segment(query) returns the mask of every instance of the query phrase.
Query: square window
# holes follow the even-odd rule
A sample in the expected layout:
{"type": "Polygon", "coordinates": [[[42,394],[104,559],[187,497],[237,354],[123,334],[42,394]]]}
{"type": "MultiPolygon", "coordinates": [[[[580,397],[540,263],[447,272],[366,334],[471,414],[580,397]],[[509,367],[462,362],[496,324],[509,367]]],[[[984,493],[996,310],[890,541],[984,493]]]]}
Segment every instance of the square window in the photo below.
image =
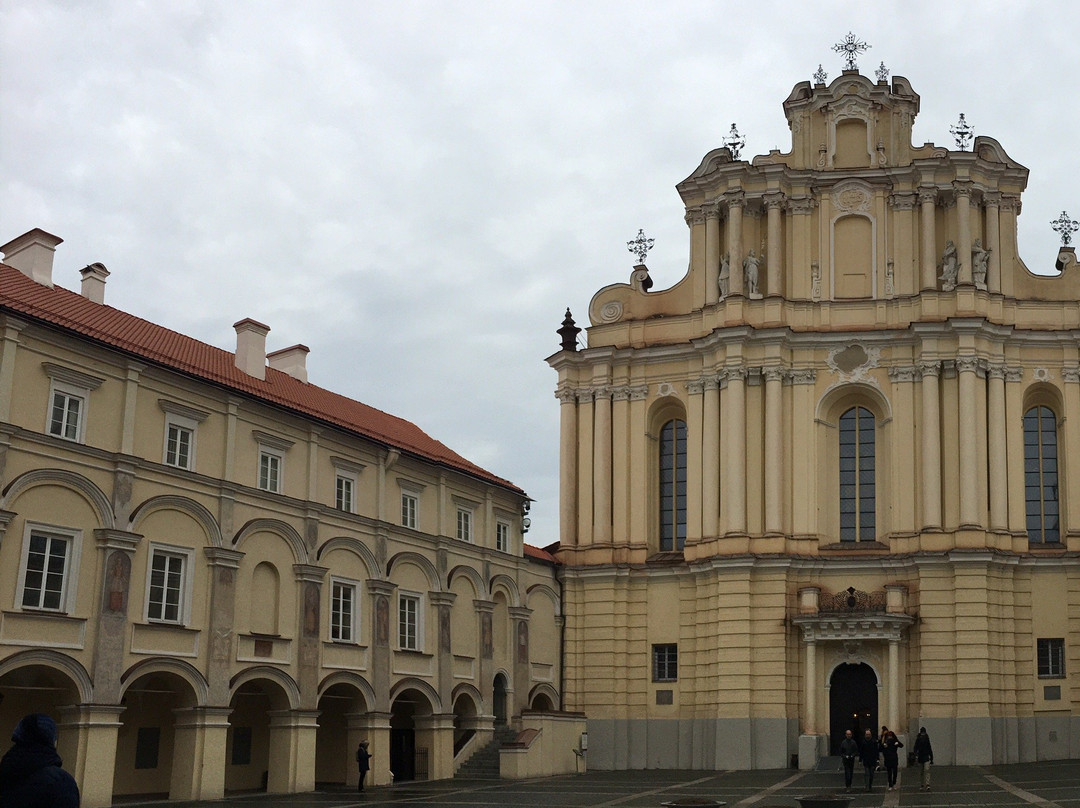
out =
{"type": "Polygon", "coordinates": [[[652,645],[653,668],[653,682],[659,682],[678,681],[678,659],[677,644],[670,644],[656,644],[652,645]]]}
{"type": "Polygon", "coordinates": [[[496,523],[496,550],[503,552],[509,552],[509,524],[505,522],[500,521],[496,523]]]}
{"type": "Polygon", "coordinates": [[[471,510],[459,507],[457,511],[457,538],[460,540],[470,542],[472,541],[472,528],[473,514],[471,510]]]}
{"type": "Polygon", "coordinates": [[[357,620],[358,586],[356,582],[335,579],[331,579],[331,605],[330,638],[334,642],[352,643],[357,642],[358,634],[357,620]]]}
{"type": "Polygon", "coordinates": [[[152,622],[170,623],[180,625],[186,624],[189,618],[188,606],[190,602],[188,573],[190,562],[189,551],[179,548],[165,548],[152,546],[148,573],[146,611],[146,621],[152,622]]]}
{"type": "Polygon", "coordinates": [[[26,523],[23,547],[14,605],[21,608],[63,612],[68,612],[74,603],[81,538],[80,531],[26,523]]]}
{"type": "Polygon", "coordinates": [[[282,457],[278,453],[262,448],[259,457],[259,470],[258,487],[262,490],[274,493],[281,493],[281,473],[282,457]]]}
{"type": "Polygon", "coordinates": [[[408,650],[417,651],[421,650],[420,639],[422,628],[420,617],[420,595],[411,593],[400,593],[398,601],[399,610],[398,619],[398,645],[400,650],[408,650]]]}
{"type": "Polygon", "coordinates": [[[401,524],[405,527],[412,529],[417,529],[418,499],[416,495],[407,493],[402,493],[401,498],[401,524]]]}
{"type": "Polygon", "coordinates": [[[1063,638],[1039,638],[1037,642],[1037,665],[1039,678],[1065,678],[1065,642],[1063,638]]]}
{"type": "Polygon", "coordinates": [[[336,494],[335,505],[337,509],[349,513],[355,513],[355,501],[354,490],[355,482],[353,478],[339,473],[336,478],[336,494]]]}

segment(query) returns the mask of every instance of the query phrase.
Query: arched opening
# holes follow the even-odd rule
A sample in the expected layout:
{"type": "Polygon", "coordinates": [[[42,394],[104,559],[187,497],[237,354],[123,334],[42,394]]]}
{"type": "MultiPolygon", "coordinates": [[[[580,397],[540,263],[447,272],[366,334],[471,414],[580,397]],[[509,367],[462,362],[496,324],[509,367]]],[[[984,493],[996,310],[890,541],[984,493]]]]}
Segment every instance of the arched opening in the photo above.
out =
{"type": "Polygon", "coordinates": [[[460,693],[454,701],[453,706],[454,738],[454,751],[455,757],[469,740],[474,736],[478,714],[476,705],[472,697],[466,693],[460,693]]]}
{"type": "Polygon", "coordinates": [[[253,679],[240,685],[231,699],[230,706],[232,710],[227,740],[225,784],[226,791],[282,791],[286,789],[271,787],[272,769],[276,768],[278,774],[287,784],[289,747],[288,727],[271,728],[271,715],[272,711],[286,711],[290,709],[289,699],[281,685],[268,679],[253,679]]]}
{"type": "MultiPolygon", "coordinates": [[[[78,705],[81,701],[77,685],[71,678],[61,671],[46,665],[29,664],[10,671],[0,677],[0,726],[5,734],[0,739],[7,743],[10,733],[25,715],[33,713],[42,713],[50,716],[58,725],[62,724],[61,708],[70,705],[78,705]]],[[[77,731],[60,726],[57,747],[67,769],[74,771],[78,746],[77,731]]]]}
{"type": "Polygon", "coordinates": [[[358,772],[355,762],[355,752],[360,741],[367,739],[367,730],[360,725],[360,717],[370,710],[363,695],[356,686],[346,683],[337,683],[328,688],[321,696],[318,703],[319,716],[316,742],[315,783],[356,785],[358,772]]]}
{"type": "Polygon", "coordinates": [[[547,693],[543,692],[537,692],[533,697],[530,707],[532,710],[549,712],[555,709],[551,699],[547,693]]]}
{"type": "Polygon", "coordinates": [[[275,566],[268,562],[261,562],[255,568],[252,575],[250,609],[250,626],[253,634],[278,635],[279,597],[279,576],[275,566]]]}
{"type": "Polygon", "coordinates": [[[496,727],[506,726],[507,722],[507,681],[504,674],[499,673],[494,677],[493,688],[493,700],[494,722],[496,727]]]}
{"type": "Polygon", "coordinates": [[[876,736],[878,721],[878,699],[877,676],[871,667],[865,663],[842,663],[835,668],[830,679],[830,754],[839,755],[839,746],[844,737],[846,730],[851,729],[857,739],[862,738],[864,731],[869,728],[876,736]]]}
{"type": "Polygon", "coordinates": [[[148,798],[176,798],[189,796],[189,791],[183,783],[191,784],[193,759],[175,732],[176,711],[197,707],[197,698],[190,684],[177,674],[158,670],[140,676],[127,687],[121,702],[125,709],[121,715],[117,738],[113,778],[113,795],[137,795],[148,798]]]}
{"type": "Polygon", "coordinates": [[[417,720],[432,714],[431,704],[424,694],[415,689],[406,689],[395,698],[391,707],[390,732],[390,766],[394,782],[428,779],[428,755],[431,748],[431,729],[421,727],[425,723],[417,720]]]}

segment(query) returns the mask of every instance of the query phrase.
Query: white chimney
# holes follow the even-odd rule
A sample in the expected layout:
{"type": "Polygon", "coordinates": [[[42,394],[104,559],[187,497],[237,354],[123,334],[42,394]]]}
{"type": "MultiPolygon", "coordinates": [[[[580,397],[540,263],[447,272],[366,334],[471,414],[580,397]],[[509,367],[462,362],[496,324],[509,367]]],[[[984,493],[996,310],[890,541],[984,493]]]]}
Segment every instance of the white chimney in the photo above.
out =
{"type": "Polygon", "coordinates": [[[266,335],[271,331],[269,327],[250,318],[246,318],[233,324],[237,335],[237,345],[235,357],[236,367],[246,374],[261,379],[265,379],[266,356],[265,347],[266,335]]]}
{"type": "Polygon", "coordinates": [[[4,262],[20,271],[28,277],[40,284],[52,288],[52,272],[55,249],[64,240],[41,229],[36,228],[0,246],[0,250],[4,255],[4,262]]]}
{"type": "Polygon", "coordinates": [[[81,295],[97,304],[103,304],[107,276],[111,274],[103,264],[96,262],[79,270],[82,276],[81,295]]]}
{"type": "Polygon", "coordinates": [[[283,372],[305,383],[308,381],[306,366],[306,358],[310,350],[306,345],[298,344],[268,354],[267,359],[270,367],[283,372]]]}

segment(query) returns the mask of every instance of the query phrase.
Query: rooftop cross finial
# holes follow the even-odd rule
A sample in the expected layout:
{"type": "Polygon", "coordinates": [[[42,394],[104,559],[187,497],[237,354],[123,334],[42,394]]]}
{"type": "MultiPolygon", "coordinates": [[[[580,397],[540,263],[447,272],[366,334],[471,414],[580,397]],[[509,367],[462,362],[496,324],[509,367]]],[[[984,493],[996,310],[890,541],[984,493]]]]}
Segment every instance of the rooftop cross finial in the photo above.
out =
{"type": "Polygon", "coordinates": [[[829,75],[824,71],[823,67],[819,62],[819,66],[816,72],[812,76],[814,80],[815,84],[825,84],[829,75]]]}
{"type": "Polygon", "coordinates": [[[739,133],[736,123],[732,123],[728,136],[723,140],[723,145],[728,148],[731,153],[734,160],[738,160],[742,149],[746,144],[745,138],[739,133]]]}
{"type": "Polygon", "coordinates": [[[959,119],[958,123],[950,128],[950,133],[954,136],[957,147],[960,151],[966,151],[968,143],[973,136],[974,130],[966,121],[964,113],[960,113],[959,119]]]}
{"type": "Polygon", "coordinates": [[[627,246],[629,251],[637,256],[639,264],[644,264],[648,253],[654,247],[654,239],[645,237],[643,229],[639,229],[636,239],[627,242],[627,246]]]}
{"type": "Polygon", "coordinates": [[[857,70],[856,56],[868,50],[871,46],[865,42],[858,39],[853,33],[849,32],[843,41],[833,46],[834,51],[843,55],[845,59],[845,70],[857,70]]]}
{"type": "Polygon", "coordinates": [[[1077,232],[1080,228],[1080,222],[1070,218],[1066,211],[1063,210],[1059,218],[1051,222],[1052,229],[1056,232],[1060,234],[1063,246],[1068,247],[1071,243],[1073,233],[1077,232]]]}
{"type": "Polygon", "coordinates": [[[882,60],[875,73],[878,83],[887,83],[889,78],[890,72],[882,60]]]}

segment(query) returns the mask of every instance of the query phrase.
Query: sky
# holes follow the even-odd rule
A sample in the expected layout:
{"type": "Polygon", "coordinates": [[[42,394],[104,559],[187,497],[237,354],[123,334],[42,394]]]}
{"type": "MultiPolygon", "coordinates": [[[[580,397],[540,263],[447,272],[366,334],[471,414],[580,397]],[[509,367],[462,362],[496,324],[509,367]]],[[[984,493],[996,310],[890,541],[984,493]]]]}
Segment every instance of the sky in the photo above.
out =
{"type": "Polygon", "coordinates": [[[1019,223],[1020,252],[1032,272],[1052,272],[1060,241],[1048,224],[1064,210],[1080,219],[1080,107],[1077,103],[1080,5],[1067,2],[904,3],[802,2],[465,2],[367,2],[2,0],[0,12],[0,244],[36,226],[60,236],[53,281],[78,290],[80,267],[99,260],[110,270],[105,302],[225,349],[235,350],[233,323],[248,316],[271,326],[267,350],[305,343],[310,381],[410,420],[468,459],[522,487],[535,499],[528,542],[541,547],[558,540],[558,403],[553,395],[557,375],[543,361],[560,347],[556,331],[568,306],[583,326],[592,294],[610,283],[627,282],[635,260],[625,245],[642,228],[656,243],[647,261],[658,291],[685,275],[690,241],[676,188],[736,124],[747,140],[743,158],[791,147],[782,101],[821,65],[832,80],[844,65],[831,47],[851,32],[871,46],[858,65],[870,77],[880,63],[909,81],[922,100],[913,140],[953,147],[949,129],[963,112],[977,134],[992,136],[1031,173],[1019,223]]]}

